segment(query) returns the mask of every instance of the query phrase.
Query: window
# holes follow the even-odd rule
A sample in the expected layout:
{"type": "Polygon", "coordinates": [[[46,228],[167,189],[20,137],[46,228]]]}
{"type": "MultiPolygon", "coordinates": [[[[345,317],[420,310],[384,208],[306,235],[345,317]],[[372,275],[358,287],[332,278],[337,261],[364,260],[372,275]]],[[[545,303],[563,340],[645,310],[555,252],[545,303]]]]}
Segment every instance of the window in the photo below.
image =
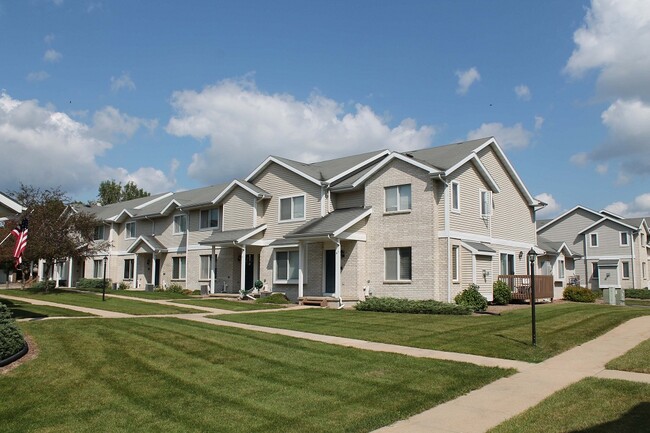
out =
{"type": "Polygon", "coordinates": [[[500,275],[515,275],[515,265],[514,254],[506,253],[500,253],[500,275]]]}
{"type": "Polygon", "coordinates": [[[182,234],[186,232],[187,226],[187,220],[186,215],[175,215],[173,221],[173,233],[176,234],[182,234]]]}
{"type": "Polygon", "coordinates": [[[104,226],[102,225],[98,225],[100,226],[95,226],[94,230],[93,239],[96,240],[103,240],[104,238],[104,226]]]}
{"type": "Polygon", "coordinates": [[[452,247],[452,280],[455,281],[459,281],[459,255],[460,251],[459,250],[459,246],[455,245],[453,246],[452,247]]]}
{"type": "Polygon", "coordinates": [[[280,198],[280,221],[304,220],[305,216],[305,198],[304,194],[299,196],[280,198]]]}
{"type": "Polygon", "coordinates": [[[125,228],[125,235],[126,239],[136,238],[136,223],[134,222],[127,222],[125,228]]]}
{"type": "Polygon", "coordinates": [[[480,191],[480,207],[481,217],[487,217],[491,215],[491,192],[489,191],[480,191]]]}
{"type": "MultiPolygon", "coordinates": [[[[212,256],[210,255],[201,255],[200,258],[200,279],[206,280],[211,278],[210,272],[211,268],[212,256]]],[[[214,274],[216,278],[217,272],[216,262],[214,268],[214,274]]],[[[216,260],[216,254],[215,257],[216,260]]]]}
{"type": "Polygon", "coordinates": [[[628,246],[629,244],[629,237],[628,232],[620,232],[620,246],[628,246]]]}
{"type": "Polygon", "coordinates": [[[186,279],[186,257],[172,257],[172,279],[186,279]]]}
{"type": "Polygon", "coordinates": [[[451,182],[452,200],[452,210],[455,211],[460,212],[460,196],[459,183],[454,181],[451,182]]]}
{"type": "Polygon", "coordinates": [[[599,277],[599,272],[598,263],[592,263],[592,279],[598,279],[599,277]]]}
{"type": "Polygon", "coordinates": [[[394,186],[385,188],[385,211],[389,212],[406,211],[411,209],[411,184],[406,185],[394,186]]]}
{"type": "Polygon", "coordinates": [[[411,247],[403,247],[399,248],[389,248],[385,249],[385,280],[390,281],[406,281],[411,280],[411,247]]]}
{"type": "Polygon", "coordinates": [[[558,276],[560,279],[564,279],[565,275],[565,261],[563,260],[558,260],[558,276]]]}
{"type": "Polygon", "coordinates": [[[598,233],[591,233],[589,237],[590,241],[590,247],[598,247],[598,233]]]}
{"type": "Polygon", "coordinates": [[[299,260],[299,253],[296,249],[292,251],[275,251],[275,281],[280,282],[298,281],[299,268],[298,270],[299,260]]]}
{"type": "Polygon", "coordinates": [[[103,260],[99,259],[101,260],[93,260],[93,278],[103,278],[103,260]]]}
{"type": "Polygon", "coordinates": [[[126,280],[132,280],[134,276],[134,259],[125,259],[124,262],[124,271],[123,278],[126,280]]]}
{"type": "Polygon", "coordinates": [[[631,263],[623,261],[625,262],[622,262],[622,277],[625,279],[629,279],[630,277],[630,264],[631,263]]]}
{"type": "Polygon", "coordinates": [[[219,208],[212,208],[214,209],[201,210],[200,215],[200,229],[215,228],[219,227],[219,217],[220,215],[219,208]]]}

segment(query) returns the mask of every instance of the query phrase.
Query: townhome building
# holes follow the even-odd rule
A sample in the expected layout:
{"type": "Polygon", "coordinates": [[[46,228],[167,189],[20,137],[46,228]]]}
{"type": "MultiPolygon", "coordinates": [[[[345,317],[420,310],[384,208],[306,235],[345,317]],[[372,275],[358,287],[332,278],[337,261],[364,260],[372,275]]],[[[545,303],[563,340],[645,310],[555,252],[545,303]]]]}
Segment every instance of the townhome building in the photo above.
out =
{"type": "Polygon", "coordinates": [[[579,205],[551,220],[541,220],[537,222],[538,244],[547,253],[539,257],[542,274],[553,275],[557,292],[568,284],[576,284],[593,289],[614,288],[647,288],[650,278],[648,273],[650,253],[649,234],[647,218],[624,218],[606,210],[598,212],[579,205]]]}
{"type": "MultiPolygon", "coordinates": [[[[244,178],[213,186],[175,193],[167,193],[116,204],[83,209],[94,213],[102,222],[96,238],[110,241],[111,247],[106,253],[107,275],[114,282],[124,282],[137,289],[176,284],[210,293],[231,292],[251,288],[257,279],[263,282],[264,290],[285,293],[290,299],[324,298],[340,305],[374,295],[450,301],[472,282],[491,300],[493,284],[499,274],[528,273],[525,254],[536,245],[535,210],[545,205],[532,197],[494,137],[405,152],[381,150],[310,164],[271,155],[244,178]]],[[[102,277],[104,256],[97,256],[80,266],[75,277],[102,277]]]]}
{"type": "MultiPolygon", "coordinates": [[[[4,224],[8,219],[20,214],[25,210],[23,206],[19,203],[14,200],[10,197],[1,192],[0,193],[0,224],[4,224]]],[[[4,284],[13,277],[13,276],[4,269],[0,269],[0,284],[4,284]]],[[[5,239],[4,241],[6,242],[9,240],[5,239]]]]}

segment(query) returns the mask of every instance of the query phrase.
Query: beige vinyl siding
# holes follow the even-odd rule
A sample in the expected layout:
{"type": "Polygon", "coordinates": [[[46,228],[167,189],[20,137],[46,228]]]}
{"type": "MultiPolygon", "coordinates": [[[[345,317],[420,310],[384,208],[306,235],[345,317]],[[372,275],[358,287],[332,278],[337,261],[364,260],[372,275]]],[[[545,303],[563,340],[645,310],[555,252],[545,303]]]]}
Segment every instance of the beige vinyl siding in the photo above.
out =
{"type": "Polygon", "coordinates": [[[265,222],[268,226],[265,236],[265,238],[277,239],[294,230],[306,222],[310,220],[321,216],[320,200],[320,186],[277,164],[272,163],[250,182],[273,195],[266,211],[265,222]],[[301,221],[283,222],[279,222],[279,204],[280,198],[292,196],[303,195],[305,196],[305,219],[301,221]]]}
{"type": "Polygon", "coordinates": [[[152,235],[153,225],[151,220],[140,219],[138,220],[129,220],[119,224],[119,227],[117,231],[117,236],[113,240],[113,250],[120,251],[126,251],[140,235],[152,235]],[[126,233],[126,222],[136,222],[136,234],[135,238],[129,239],[125,239],[126,233]]]}
{"type": "MultiPolygon", "coordinates": [[[[221,215],[218,228],[200,229],[200,209],[195,209],[197,210],[192,210],[187,213],[188,217],[189,242],[190,248],[198,245],[198,242],[203,240],[210,236],[210,235],[214,230],[221,231],[223,230],[223,208],[221,211],[221,215]]],[[[208,207],[203,209],[209,209],[208,207]]]]}
{"type": "Polygon", "coordinates": [[[580,254],[584,254],[584,235],[577,235],[582,230],[600,219],[598,216],[578,208],[576,211],[546,228],[538,231],[538,236],[541,236],[552,241],[561,241],[566,242],[570,249],[575,252],[580,254]]]}
{"type": "Polygon", "coordinates": [[[492,237],[499,239],[509,240],[534,244],[536,239],[535,235],[534,212],[527,202],[525,197],[516,185],[515,180],[511,177],[491,146],[488,146],[479,153],[479,158],[499,187],[500,193],[493,193],[493,215],[491,219],[492,237]]]}
{"type": "Polygon", "coordinates": [[[340,209],[360,207],[364,207],[364,189],[359,190],[350,192],[332,194],[332,203],[335,209],[340,209]]]}
{"type": "Polygon", "coordinates": [[[472,163],[468,163],[455,172],[447,179],[448,183],[452,181],[458,181],[460,188],[460,213],[450,212],[450,228],[452,231],[475,234],[485,236],[490,236],[490,231],[489,226],[490,222],[489,218],[485,219],[481,217],[480,208],[480,190],[490,190],[472,163]]]}
{"type": "Polygon", "coordinates": [[[473,282],[473,260],[471,252],[459,245],[460,251],[460,266],[461,272],[460,289],[463,290],[469,286],[469,284],[473,282]]]}
{"type": "Polygon", "coordinates": [[[491,301],[493,298],[493,282],[496,278],[494,272],[492,272],[484,278],[483,275],[483,270],[488,270],[492,269],[494,261],[491,256],[482,256],[478,255],[476,258],[476,283],[479,287],[479,292],[489,300],[491,301]]]}
{"type": "Polygon", "coordinates": [[[255,201],[254,196],[240,187],[237,187],[225,197],[222,203],[223,209],[222,221],[223,231],[251,228],[253,227],[253,208],[255,201]]]}
{"type": "Polygon", "coordinates": [[[188,215],[185,213],[174,213],[168,216],[155,219],[155,236],[158,241],[167,248],[174,249],[180,248],[184,250],[186,248],[187,236],[186,234],[173,234],[174,229],[173,224],[174,216],[184,214],[187,220],[188,215]]]}
{"type": "Polygon", "coordinates": [[[610,221],[606,221],[585,232],[587,239],[587,251],[588,257],[628,256],[632,256],[631,234],[629,234],[629,245],[625,246],[620,246],[620,232],[630,230],[623,227],[610,221]],[[598,233],[598,247],[590,247],[589,237],[591,233],[598,233]]]}

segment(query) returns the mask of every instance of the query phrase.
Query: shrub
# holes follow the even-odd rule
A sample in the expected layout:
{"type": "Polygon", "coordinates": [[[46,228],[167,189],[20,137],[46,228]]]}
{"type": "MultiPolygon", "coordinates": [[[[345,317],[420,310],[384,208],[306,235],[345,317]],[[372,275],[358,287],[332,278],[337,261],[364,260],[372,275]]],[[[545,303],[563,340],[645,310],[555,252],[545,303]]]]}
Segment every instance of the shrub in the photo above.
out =
{"type": "Polygon", "coordinates": [[[120,290],[127,290],[131,287],[129,285],[123,282],[122,282],[118,285],[117,289],[120,290]]]}
{"type": "Polygon", "coordinates": [[[598,295],[589,289],[577,286],[567,286],[564,290],[563,294],[563,298],[568,301],[579,302],[594,303],[598,295]]]}
{"type": "Polygon", "coordinates": [[[95,279],[81,278],[77,281],[76,288],[83,289],[102,289],[104,286],[104,280],[106,283],[105,289],[109,289],[111,286],[111,280],[107,278],[108,279],[95,279]]]}
{"type": "Polygon", "coordinates": [[[48,281],[43,281],[37,282],[31,285],[31,289],[34,291],[49,291],[54,289],[57,283],[53,280],[46,280],[48,281]]]}
{"type": "Polygon", "coordinates": [[[5,359],[19,352],[24,347],[25,343],[22,334],[16,324],[7,306],[0,302],[0,359],[5,359]]]}
{"type": "Polygon", "coordinates": [[[284,294],[280,293],[272,293],[271,295],[264,297],[257,298],[255,301],[256,303],[271,304],[288,304],[292,302],[284,294]]]}
{"type": "Polygon", "coordinates": [[[510,303],[512,294],[510,289],[506,283],[502,281],[495,281],[493,284],[493,299],[495,304],[500,305],[506,305],[510,303]]]}
{"type": "Polygon", "coordinates": [[[201,295],[201,291],[202,290],[196,289],[192,291],[192,294],[195,295],[201,295]]]}
{"type": "Polygon", "coordinates": [[[178,293],[180,294],[183,293],[184,288],[179,284],[175,283],[173,283],[169,285],[166,290],[167,292],[178,293]]]}
{"type": "Polygon", "coordinates": [[[625,292],[625,297],[627,298],[644,299],[650,299],[650,290],[646,289],[626,289],[625,292]]]}
{"type": "Polygon", "coordinates": [[[193,290],[189,289],[182,289],[181,292],[183,295],[191,295],[193,294],[193,290]]]}
{"type": "Polygon", "coordinates": [[[486,311],[488,303],[486,298],[478,291],[479,287],[475,284],[470,284],[467,289],[457,295],[453,300],[459,305],[466,306],[472,309],[472,311],[486,311]]]}
{"type": "Polygon", "coordinates": [[[395,313],[424,314],[466,315],[471,313],[471,309],[466,307],[457,305],[444,303],[432,300],[412,300],[400,298],[384,297],[371,297],[359,303],[354,307],[360,311],[369,311],[395,313]]]}

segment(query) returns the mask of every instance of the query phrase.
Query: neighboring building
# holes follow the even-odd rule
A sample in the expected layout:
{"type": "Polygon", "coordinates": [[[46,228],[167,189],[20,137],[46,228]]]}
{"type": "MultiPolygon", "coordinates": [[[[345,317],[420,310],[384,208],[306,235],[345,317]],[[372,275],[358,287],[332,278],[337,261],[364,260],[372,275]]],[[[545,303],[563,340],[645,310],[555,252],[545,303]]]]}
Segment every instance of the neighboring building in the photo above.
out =
{"type": "MultiPolygon", "coordinates": [[[[330,297],[341,302],[362,300],[367,294],[448,301],[471,283],[478,284],[482,293],[491,300],[493,283],[499,274],[526,273],[526,252],[536,244],[535,209],[544,205],[532,197],[493,137],[408,152],[378,151],[308,164],[270,155],[248,177],[225,184],[176,193],[169,193],[101,207],[84,208],[103,221],[97,237],[113,243],[108,255],[108,276],[115,282],[124,282],[139,288],[177,283],[188,288],[232,292],[251,287],[256,279],[262,280],[267,290],[284,292],[292,299],[307,297],[330,297]]],[[[102,277],[103,256],[88,260],[76,277],[102,277]]]]}
{"type": "Polygon", "coordinates": [[[624,218],[607,211],[598,212],[582,206],[577,206],[552,220],[539,220],[537,229],[539,246],[548,252],[539,258],[542,273],[556,275],[556,287],[563,287],[570,283],[578,283],[582,286],[597,289],[614,287],[619,288],[646,288],[650,279],[649,270],[649,232],[647,218],[624,218]]]}
{"type": "MultiPolygon", "coordinates": [[[[0,224],[2,224],[10,218],[14,217],[22,213],[25,209],[21,204],[12,199],[8,196],[1,192],[0,193],[0,224]]],[[[7,282],[7,279],[12,279],[13,275],[8,275],[4,269],[0,269],[0,284],[3,284],[7,282]]],[[[5,242],[14,242],[13,238],[5,239],[5,242]]]]}

